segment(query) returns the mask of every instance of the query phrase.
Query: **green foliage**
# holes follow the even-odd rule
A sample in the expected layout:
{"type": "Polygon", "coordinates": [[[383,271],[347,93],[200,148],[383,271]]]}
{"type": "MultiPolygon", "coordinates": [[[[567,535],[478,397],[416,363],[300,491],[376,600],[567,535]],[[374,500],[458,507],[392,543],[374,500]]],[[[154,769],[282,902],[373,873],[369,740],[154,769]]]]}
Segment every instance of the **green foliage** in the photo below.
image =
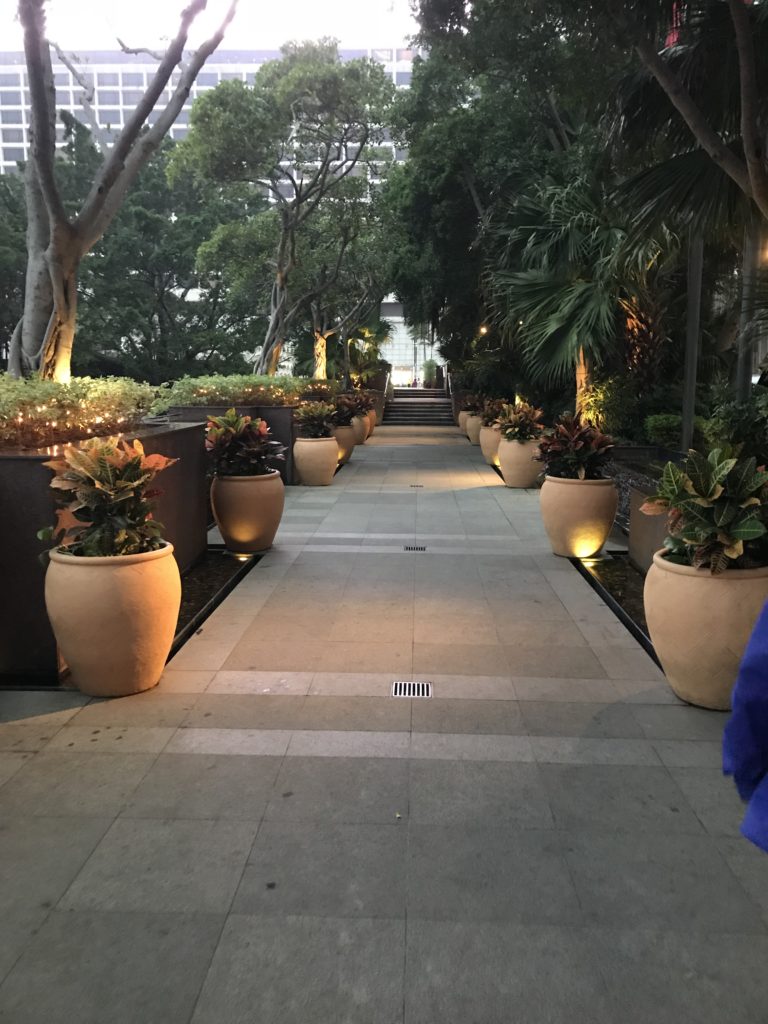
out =
{"type": "Polygon", "coordinates": [[[71,442],[97,435],[103,436],[134,429],[150,408],[155,398],[155,389],[127,378],[106,377],[97,379],[74,377],[66,384],[38,378],[18,379],[0,374],[0,448],[36,448],[71,442]]]}
{"type": "Polygon", "coordinates": [[[302,403],[295,411],[294,417],[299,427],[299,433],[301,437],[310,438],[323,438],[332,437],[335,425],[336,407],[328,402],[315,401],[302,403]]]}
{"type": "Polygon", "coordinates": [[[658,490],[641,508],[648,515],[667,514],[669,534],[665,542],[668,561],[709,569],[713,576],[731,568],[746,568],[768,565],[768,545],[766,541],[766,519],[768,515],[768,473],[757,469],[755,458],[733,458],[727,450],[714,449],[706,456],[692,449],[681,468],[670,462],[664,468],[658,490]]]}
{"type": "MultiPolygon", "coordinates": [[[[679,449],[682,435],[682,418],[680,414],[661,413],[645,417],[644,428],[646,439],[653,444],[672,449],[679,449]]],[[[697,448],[705,444],[709,431],[709,421],[703,417],[697,415],[694,419],[694,427],[693,442],[697,448]]],[[[729,443],[726,439],[716,438],[720,445],[729,443]]]]}
{"type": "Polygon", "coordinates": [[[249,416],[241,416],[231,407],[223,417],[210,417],[207,424],[205,444],[217,475],[236,476],[265,475],[276,468],[275,463],[284,460],[285,446],[271,439],[267,421],[259,418],[254,419],[249,416]]]}
{"type": "Polygon", "coordinates": [[[473,393],[469,393],[464,395],[461,401],[461,410],[467,412],[471,415],[479,415],[484,405],[485,400],[484,396],[473,393]]]}
{"type": "Polygon", "coordinates": [[[483,426],[495,426],[504,409],[508,407],[508,403],[503,399],[486,399],[480,413],[483,426]]]}
{"type": "Polygon", "coordinates": [[[544,428],[543,419],[543,410],[535,407],[523,401],[519,401],[514,404],[505,404],[497,420],[502,437],[509,441],[516,441],[523,443],[538,438],[544,428]]]}
{"type": "Polygon", "coordinates": [[[424,361],[422,369],[423,375],[423,382],[425,387],[430,388],[435,387],[437,376],[437,362],[431,358],[424,361]]]}
{"type": "Polygon", "coordinates": [[[716,405],[709,420],[703,425],[703,431],[707,441],[712,447],[735,447],[743,458],[754,457],[758,465],[763,466],[768,464],[768,388],[756,387],[747,402],[723,401],[716,405]]]}
{"type": "Polygon", "coordinates": [[[341,393],[336,397],[334,405],[335,410],[334,415],[334,421],[336,426],[343,427],[351,425],[352,419],[359,414],[356,397],[354,395],[341,393]]]}
{"type": "Polygon", "coordinates": [[[25,232],[26,218],[23,179],[15,174],[0,175],[0,367],[3,366],[12,333],[23,312],[23,298],[25,282],[26,254],[25,232]]]}
{"type": "Polygon", "coordinates": [[[613,438],[600,432],[593,424],[584,421],[578,416],[564,416],[540,442],[540,450],[536,460],[544,463],[547,475],[562,478],[585,480],[600,479],[613,447],[613,438]]]}
{"type": "Polygon", "coordinates": [[[152,408],[155,413],[163,413],[173,406],[236,405],[296,405],[310,381],[306,378],[258,376],[250,374],[233,374],[198,377],[184,377],[159,389],[157,400],[152,408]]]}
{"type": "Polygon", "coordinates": [[[45,463],[55,474],[50,486],[55,489],[59,506],[56,526],[39,530],[38,537],[43,540],[53,540],[59,549],[76,556],[107,557],[136,554],[156,550],[163,546],[162,525],[152,518],[153,505],[150,498],[158,493],[147,490],[157,473],[179,461],[159,454],[146,456],[139,440],[129,444],[116,438],[92,438],[81,447],[67,446],[61,457],[45,463]]]}

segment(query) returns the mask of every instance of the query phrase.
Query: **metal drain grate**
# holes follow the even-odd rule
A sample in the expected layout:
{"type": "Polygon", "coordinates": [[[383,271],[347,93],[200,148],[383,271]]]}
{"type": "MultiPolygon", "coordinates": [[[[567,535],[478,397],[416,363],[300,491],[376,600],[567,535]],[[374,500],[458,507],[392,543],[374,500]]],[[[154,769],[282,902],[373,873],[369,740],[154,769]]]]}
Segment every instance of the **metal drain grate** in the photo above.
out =
{"type": "Polygon", "coordinates": [[[410,488],[419,489],[423,489],[424,485],[416,484],[412,484],[411,483],[410,488]]]}
{"type": "Polygon", "coordinates": [[[403,550],[407,552],[424,552],[427,550],[425,546],[408,545],[404,545],[403,550]]]}
{"type": "Polygon", "coordinates": [[[432,698],[432,683],[419,681],[395,681],[392,685],[392,697],[419,698],[432,698]]]}

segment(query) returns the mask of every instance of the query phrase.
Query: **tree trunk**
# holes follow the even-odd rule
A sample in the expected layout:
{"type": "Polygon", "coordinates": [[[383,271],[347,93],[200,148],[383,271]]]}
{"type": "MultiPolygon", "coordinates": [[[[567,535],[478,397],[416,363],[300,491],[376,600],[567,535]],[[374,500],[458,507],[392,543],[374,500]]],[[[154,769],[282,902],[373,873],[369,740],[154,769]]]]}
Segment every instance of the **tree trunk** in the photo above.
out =
{"type": "Polygon", "coordinates": [[[18,356],[12,351],[9,367],[12,373],[26,376],[35,373],[39,370],[44,342],[53,307],[53,288],[46,255],[50,241],[50,222],[32,160],[28,160],[25,171],[25,194],[27,214],[27,224],[26,239],[28,256],[25,281],[24,307],[18,356]]]}
{"type": "Polygon", "coordinates": [[[314,329],[314,368],[313,379],[318,380],[327,380],[327,336],[322,330],[314,329]]]}
{"type": "Polygon", "coordinates": [[[277,372],[279,366],[279,362],[282,354],[284,342],[278,339],[272,347],[266,372],[269,376],[274,376],[277,372]]]}
{"type": "Polygon", "coordinates": [[[747,401],[751,392],[755,303],[755,287],[758,268],[761,236],[760,225],[754,220],[746,227],[742,271],[741,307],[737,348],[737,361],[735,385],[735,396],[737,401],[747,401]]]}
{"type": "Polygon", "coordinates": [[[584,394],[591,384],[591,372],[583,348],[580,348],[578,354],[576,365],[576,413],[579,414],[582,412],[584,400],[584,394]]]}
{"type": "Polygon", "coordinates": [[[682,418],[682,448],[684,452],[692,448],[693,438],[698,361],[700,346],[700,318],[701,312],[704,244],[703,237],[700,232],[690,235],[689,244],[687,290],[688,307],[685,355],[682,418]]]}
{"type": "Polygon", "coordinates": [[[71,355],[75,335],[77,311],[77,273],[80,259],[71,256],[66,267],[58,262],[51,264],[50,270],[54,296],[54,311],[50,318],[44,341],[40,364],[40,375],[45,378],[67,383],[71,377],[71,355]]]}

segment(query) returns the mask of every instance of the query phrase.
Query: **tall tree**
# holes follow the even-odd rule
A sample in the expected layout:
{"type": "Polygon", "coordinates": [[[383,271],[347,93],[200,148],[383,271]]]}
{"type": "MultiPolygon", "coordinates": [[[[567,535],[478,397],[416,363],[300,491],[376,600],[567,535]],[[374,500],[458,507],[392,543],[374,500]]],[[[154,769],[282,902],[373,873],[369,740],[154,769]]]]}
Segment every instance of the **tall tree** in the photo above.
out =
{"type": "Polygon", "coordinates": [[[182,12],[177,33],[168,46],[142,98],[114,144],[105,153],[85,201],[73,217],[66,209],[57,175],[55,93],[49,42],[46,38],[45,0],[19,0],[19,16],[23,29],[31,109],[30,125],[31,155],[25,176],[27,204],[27,269],[24,313],[11,345],[10,368],[16,374],[38,371],[44,376],[66,381],[71,374],[71,358],[77,320],[78,274],[82,260],[107,230],[141,169],[157,149],[177,117],[202,66],[221,41],[236,8],[237,0],[232,1],[218,29],[191,55],[184,54],[190,27],[207,5],[207,0],[192,0],[182,12]],[[169,100],[156,111],[175,71],[179,75],[169,100]],[[157,112],[153,126],[146,127],[151,113],[157,112]]]}
{"type": "Polygon", "coordinates": [[[380,65],[368,59],[341,61],[335,41],[323,40],[316,43],[288,44],[283,49],[283,59],[262,65],[252,86],[239,82],[225,82],[199,99],[193,107],[190,133],[180,149],[179,166],[188,165],[207,178],[222,183],[249,183],[256,192],[267,191],[277,211],[279,229],[275,247],[274,266],[264,340],[256,368],[258,372],[275,372],[292,321],[301,306],[291,295],[290,283],[297,266],[297,246],[302,230],[322,202],[377,155],[375,145],[382,137],[393,89],[380,65]]]}

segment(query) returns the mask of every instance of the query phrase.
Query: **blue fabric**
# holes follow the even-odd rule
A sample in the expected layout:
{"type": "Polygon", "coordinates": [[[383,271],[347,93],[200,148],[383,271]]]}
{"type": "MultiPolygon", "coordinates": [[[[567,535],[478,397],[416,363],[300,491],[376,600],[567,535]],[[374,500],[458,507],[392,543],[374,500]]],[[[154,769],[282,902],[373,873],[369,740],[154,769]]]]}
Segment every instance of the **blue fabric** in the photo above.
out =
{"type": "Polygon", "coordinates": [[[732,775],[741,798],[748,804],[741,830],[743,835],[768,853],[768,603],[766,603],[754,628],[743,657],[732,697],[732,713],[725,729],[723,740],[723,770],[726,775],[732,775]]]}

